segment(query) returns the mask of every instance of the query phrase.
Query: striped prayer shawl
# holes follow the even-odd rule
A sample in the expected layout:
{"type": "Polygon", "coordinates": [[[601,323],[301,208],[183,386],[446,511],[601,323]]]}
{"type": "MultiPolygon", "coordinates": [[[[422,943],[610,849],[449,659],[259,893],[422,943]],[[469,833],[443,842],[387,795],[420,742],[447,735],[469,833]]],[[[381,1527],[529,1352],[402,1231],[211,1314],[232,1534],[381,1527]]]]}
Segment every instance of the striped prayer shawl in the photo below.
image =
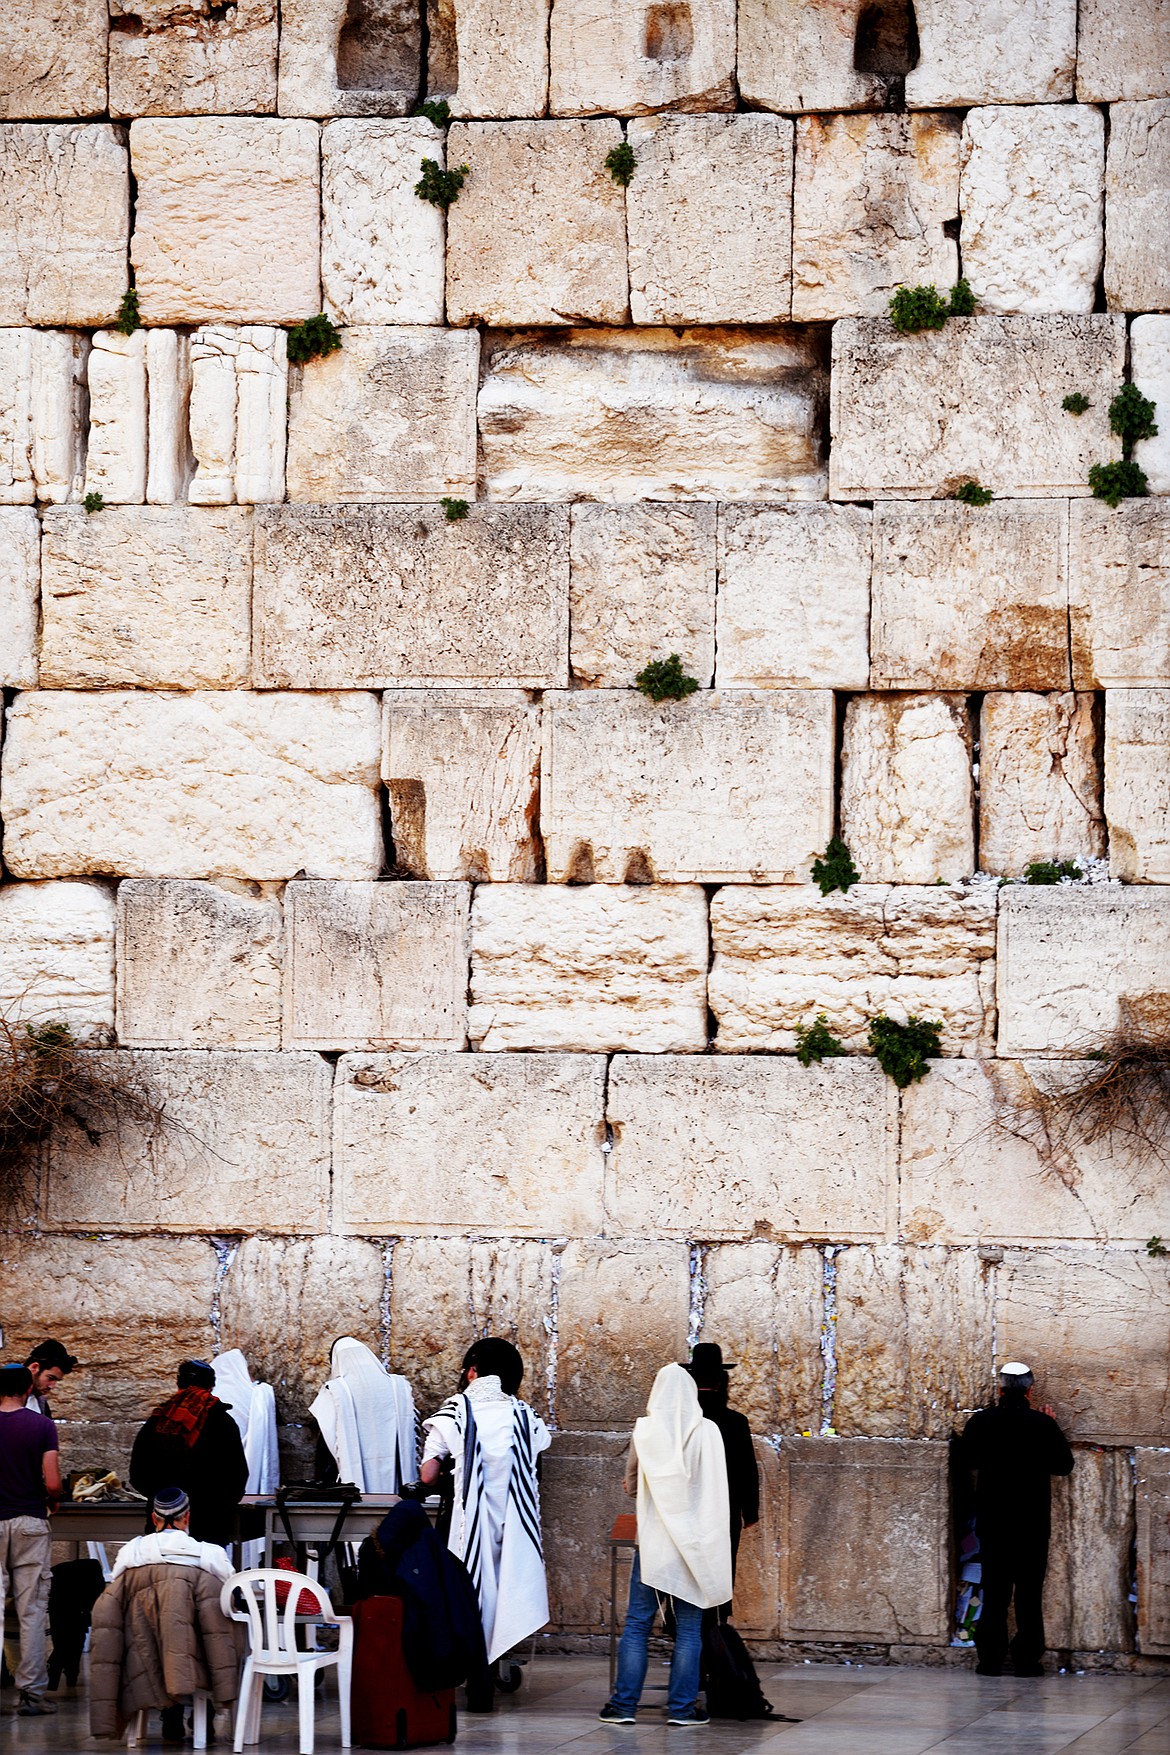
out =
{"type": "MultiPolygon", "coordinates": [[[[485,1608],[483,1503],[485,1486],[484,1461],[471,1398],[464,1393],[449,1398],[437,1412],[453,1421],[462,1442],[463,1562],[473,1582],[481,1608],[485,1608]]],[[[519,1527],[534,1551],[538,1564],[544,1566],[533,1434],[529,1408],[517,1398],[512,1398],[513,1427],[507,1504],[515,1509],[519,1527]]]]}

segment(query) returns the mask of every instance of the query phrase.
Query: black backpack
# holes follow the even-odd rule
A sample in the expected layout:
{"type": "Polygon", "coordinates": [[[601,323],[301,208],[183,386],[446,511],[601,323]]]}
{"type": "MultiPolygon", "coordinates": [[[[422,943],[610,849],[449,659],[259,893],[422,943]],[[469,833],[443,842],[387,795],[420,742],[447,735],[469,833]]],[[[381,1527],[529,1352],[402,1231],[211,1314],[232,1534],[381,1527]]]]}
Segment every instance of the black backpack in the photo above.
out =
{"type": "Polygon", "coordinates": [[[702,1629],[702,1674],[708,1711],[712,1718],[724,1718],[742,1721],[760,1718],[781,1719],[762,1693],[755,1668],[739,1633],[729,1622],[720,1622],[712,1618],[702,1629]]]}

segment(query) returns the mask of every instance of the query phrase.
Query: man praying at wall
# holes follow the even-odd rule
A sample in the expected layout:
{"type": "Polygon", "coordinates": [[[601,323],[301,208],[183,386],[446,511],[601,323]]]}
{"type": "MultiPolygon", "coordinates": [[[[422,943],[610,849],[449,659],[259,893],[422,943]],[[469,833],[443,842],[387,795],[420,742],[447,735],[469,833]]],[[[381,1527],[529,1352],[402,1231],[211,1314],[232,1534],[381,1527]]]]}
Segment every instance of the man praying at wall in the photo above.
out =
{"type": "Polygon", "coordinates": [[[134,1442],[130,1467],[130,1483],[150,1499],[163,1487],[181,1487],[190,1497],[190,1533],[196,1540],[226,1546],[232,1541],[235,1512],[248,1483],[248,1464],[240,1434],[229,1407],[214,1396],[215,1373],[210,1363],[187,1359],[178,1368],[176,1393],[154,1410],[140,1430],[134,1442]]]}

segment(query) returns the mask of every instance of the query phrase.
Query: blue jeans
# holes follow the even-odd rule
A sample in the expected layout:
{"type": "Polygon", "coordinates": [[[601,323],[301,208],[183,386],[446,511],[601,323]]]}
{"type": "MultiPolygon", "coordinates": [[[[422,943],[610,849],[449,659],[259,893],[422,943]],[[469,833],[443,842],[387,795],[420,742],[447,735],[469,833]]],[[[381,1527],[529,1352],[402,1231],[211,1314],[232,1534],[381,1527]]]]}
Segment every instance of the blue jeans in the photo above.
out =
{"type": "MultiPolygon", "coordinates": [[[[640,1555],[636,1550],[631,1576],[628,1611],[618,1650],[616,1680],[611,1699],[613,1705],[633,1712],[640,1698],[648,1664],[648,1642],[659,1604],[658,1594],[641,1580],[640,1555]]],[[[695,1704],[699,1690],[702,1610],[675,1597],[674,1604],[676,1631],[671,1665],[667,1707],[672,1713],[686,1710],[695,1704]]]]}

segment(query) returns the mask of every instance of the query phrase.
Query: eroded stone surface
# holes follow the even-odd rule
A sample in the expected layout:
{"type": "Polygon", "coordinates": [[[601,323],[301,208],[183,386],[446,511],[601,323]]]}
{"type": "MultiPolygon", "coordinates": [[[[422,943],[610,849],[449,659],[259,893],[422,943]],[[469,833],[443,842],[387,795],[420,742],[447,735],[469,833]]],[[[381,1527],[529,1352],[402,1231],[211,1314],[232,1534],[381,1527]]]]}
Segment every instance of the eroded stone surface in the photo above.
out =
{"type": "Polygon", "coordinates": [[[638,164],[626,192],[631,315],[635,324],[785,321],[789,317],[791,285],[787,265],[791,245],[793,130],[789,119],[745,113],[732,116],[663,116],[631,122],[626,133],[638,164]]]}
{"type": "Polygon", "coordinates": [[[853,110],[881,106],[886,83],[876,70],[859,70],[856,65],[856,41],[863,0],[741,0],[738,9],[738,80],[742,98],[753,107],[791,112],[853,110]]]}
{"type": "Polygon", "coordinates": [[[338,1065],[334,1112],[335,1207],[339,1229],[365,1235],[462,1234],[472,1212],[478,1232],[543,1237],[594,1235],[601,1227],[604,1061],[592,1055],[480,1056],[425,1053],[346,1055],[338,1065]]]}
{"type": "Polygon", "coordinates": [[[240,116],[137,120],[130,128],[131,159],[137,184],[136,219],[131,251],[142,316],[148,323],[195,323],[219,320],[254,323],[297,323],[320,309],[319,126],[307,120],[275,120],[240,116]]]}
{"type": "Polygon", "coordinates": [[[820,430],[826,384],[823,338],[815,331],[795,326],[779,329],[570,329],[550,337],[534,331],[496,337],[491,343],[478,404],[486,492],[488,499],[595,499],[611,501],[701,499],[819,499],[826,496],[820,430]]]}
{"type": "Polygon", "coordinates": [[[37,681],[38,606],[40,579],[40,526],[35,512],[28,507],[4,506],[0,511],[0,688],[34,688],[37,681]]]}
{"type": "Polygon", "coordinates": [[[1133,1579],[1133,1546],[1135,1533],[1133,1464],[1126,1450],[1077,1447],[1073,1475],[1052,1480],[1052,1532],[1043,1601],[1045,1635],[1051,1649],[1128,1652],[1134,1646],[1134,1614],[1129,1602],[1133,1579]]]}
{"type": "Polygon", "coordinates": [[[835,1036],[852,1051],[867,1051],[869,1018],[882,1013],[901,1019],[913,1015],[941,1022],[944,1054],[982,1054],[994,1051],[996,899],[992,886],[971,891],[931,886],[861,884],[823,897],[813,887],[725,886],[713,897],[711,907],[713,961],[709,982],[710,1005],[719,1021],[716,1047],[726,1051],[760,1050],[790,1052],[797,1046],[796,1029],[824,1013],[835,1036]]]}
{"type": "Polygon", "coordinates": [[[224,1047],[270,1050],[281,1046],[281,973],[283,958],[283,917],[277,899],[238,882],[217,884],[147,879],[125,881],[118,887],[118,1037],[125,1045],[158,1048],[224,1047]]]}
{"type": "Polygon", "coordinates": [[[979,0],[917,0],[915,11],[920,50],[916,65],[906,74],[906,102],[913,108],[932,105],[1055,104],[1072,98],[1076,52],[1077,0],[998,0],[993,13],[979,0]]]}
{"type": "Polygon", "coordinates": [[[262,513],[256,522],[255,675],[267,687],[441,686],[548,687],[568,680],[568,511],[560,506],[475,506],[464,520],[450,522],[436,505],[413,505],[344,509],[291,505],[262,513]]]}
{"type": "Polygon", "coordinates": [[[55,689],[124,686],[218,689],[246,686],[249,679],[252,549],[251,516],[242,508],[112,507],[93,517],[76,508],[49,511],[44,519],[42,683],[55,689]]]}
{"type": "Polygon", "coordinates": [[[1132,689],[1162,682],[1170,671],[1170,503],[1156,499],[1127,499],[1115,510],[1094,499],[1070,507],[1069,586],[1073,680],[1076,687],[1088,689],[1132,689]]]}
{"type": "Polygon", "coordinates": [[[108,20],[106,0],[23,0],[8,16],[0,56],[0,119],[17,119],[47,117],[71,118],[102,113],[106,106],[106,60],[108,20]]]}
{"type": "Polygon", "coordinates": [[[5,190],[4,216],[0,229],[0,324],[100,326],[114,319],[127,284],[127,242],[129,223],[128,151],[118,130],[106,123],[55,125],[8,122],[0,125],[0,178],[5,190]]]}
{"type": "Polygon", "coordinates": [[[541,801],[541,825],[550,882],[564,882],[584,876],[606,883],[636,882],[687,883],[728,879],[800,881],[831,834],[830,800],[834,734],[832,696],[826,691],[699,691],[683,701],[652,702],[630,691],[561,691],[545,695],[541,801]]]}
{"type": "Polygon", "coordinates": [[[453,123],[446,143],[450,164],[470,167],[467,185],[447,214],[447,316],[452,324],[479,322],[508,326],[526,324],[622,323],[629,304],[626,261],[625,196],[604,165],[607,155],[623,139],[620,124],[609,119],[596,121],[538,121],[453,123]]]}
{"type": "Polygon", "coordinates": [[[169,504],[182,498],[189,473],[189,450],[190,349],[187,337],[172,329],[151,329],[146,336],[148,422],[148,465],[146,499],[150,504],[169,504]]]}
{"type": "Polygon", "coordinates": [[[549,0],[426,0],[428,35],[428,93],[447,96],[453,114],[462,117],[542,116],[547,108],[549,0]]]}
{"type": "Polygon", "coordinates": [[[441,210],[414,195],[424,156],[444,165],[443,133],[424,117],[390,121],[333,121],[322,130],[322,281],[325,300],[336,321],[346,324],[441,324],[444,316],[444,223],[441,210]]]}
{"type": "Polygon", "coordinates": [[[677,652],[687,675],[693,675],[702,687],[710,686],[715,660],[716,509],[712,506],[668,506],[660,504],[623,506],[577,504],[571,514],[570,555],[570,663],[574,682],[597,688],[630,687],[649,658],[677,652]]]}
{"type": "Polygon", "coordinates": [[[421,53],[421,10],[416,0],[379,0],[375,6],[353,6],[349,0],[281,0],[278,110],[282,116],[403,116],[413,108],[418,96],[421,53]]]}
{"type": "MultiPolygon", "coordinates": [[[[608,1629],[611,1592],[610,1555],[607,1538],[617,1516],[629,1514],[630,1502],[623,1489],[624,1464],[629,1443],[628,1422],[625,1431],[556,1431],[550,1451],[544,1454],[541,1482],[542,1534],[553,1625],[577,1632],[601,1633],[608,1629]]],[[[625,1580],[633,1551],[628,1549],[619,1559],[618,1600],[624,1600],[625,1580]]]]}
{"type": "Polygon", "coordinates": [[[957,221],[959,206],[959,123],[951,114],[809,115],[798,120],[793,222],[793,318],[800,320],[833,319],[841,316],[886,314],[890,297],[899,285],[933,283],[943,290],[953,285],[958,275],[958,247],[944,227],[957,221]]]}
{"type": "Polygon", "coordinates": [[[856,695],[846,706],[841,789],[841,831],[863,881],[932,884],[942,877],[951,882],[970,875],[974,867],[974,801],[972,777],[972,731],[966,697],[954,694],[856,695]]]}
{"type": "Polygon", "coordinates": [[[683,1242],[586,1238],[570,1242],[562,1257],[558,1307],[557,1412],[561,1426],[624,1430],[621,1454],[623,1463],[632,1421],[644,1413],[654,1378],[663,1363],[686,1358],[689,1288],[688,1248],[683,1242]]]}
{"type": "Polygon", "coordinates": [[[187,695],[56,691],[22,696],[9,712],[3,767],[6,863],[17,877],[43,877],[112,872],[127,876],[281,878],[302,870],[323,877],[375,876],[383,862],[378,809],[379,705],[372,695],[197,693],[187,695]]]}
{"type": "Polygon", "coordinates": [[[146,493],[147,415],[146,333],[141,329],[128,337],[114,331],[99,331],[94,335],[87,365],[87,385],[89,393],[89,419],[84,492],[97,492],[110,503],[142,503],[146,493]]]}
{"type": "Polygon", "coordinates": [[[20,328],[0,328],[0,505],[26,505],[38,500],[54,503],[81,497],[83,477],[81,447],[87,338],[73,331],[20,328]]]}
{"type": "Polygon", "coordinates": [[[1100,744],[1100,709],[1092,694],[1045,694],[1022,692],[986,694],[980,712],[979,860],[983,871],[1018,878],[1032,862],[1099,859],[1105,851],[1100,744]]]}
{"type": "Polygon", "coordinates": [[[821,1248],[808,1244],[791,1247],[763,1238],[754,1241],[714,1244],[704,1250],[701,1266],[703,1281],[702,1327],[698,1339],[718,1342],[736,1363],[731,1392],[732,1405],[750,1419],[753,1430],[763,1433],[796,1433],[820,1424],[824,1365],[820,1349],[820,1329],[823,1301],[824,1259],[821,1248]]]}
{"type": "Polygon", "coordinates": [[[1170,97],[1170,17],[1158,0],[1134,0],[1122,10],[1105,0],[1079,0],[1076,80],[1078,102],[1085,103],[1170,97]]]}
{"type": "Polygon", "coordinates": [[[108,890],[96,884],[73,882],[8,883],[0,886],[0,1013],[7,1021],[40,1024],[62,1020],[81,1038],[113,1026],[114,902],[108,890]]]}
{"type": "Polygon", "coordinates": [[[845,319],[833,331],[831,490],[835,498],[948,498],[970,478],[1004,497],[1085,496],[1090,465],[1119,456],[1119,443],[1109,435],[1107,409],[1124,372],[1124,331],[1118,317],[1050,316],[1041,324],[1025,316],[951,319],[941,331],[899,336],[886,319],[845,319]],[[1086,394],[1092,407],[1080,418],[1070,417],[1061,407],[1065,394],[1086,394]]]}
{"type": "Polygon", "coordinates": [[[1133,320],[1130,327],[1131,376],[1141,393],[1154,402],[1158,434],[1135,445],[1134,458],[1147,474],[1150,494],[1170,495],[1170,317],[1142,316],[1133,320]]]}
{"type": "Polygon", "coordinates": [[[1126,882],[1170,883],[1170,688],[1109,691],[1106,698],[1105,733],[1105,813],[1109,826],[1110,873],[1126,882]]]}
{"type": "Polygon", "coordinates": [[[1170,97],[1141,103],[1119,103],[1110,108],[1110,133],[1105,176],[1106,220],[1105,291],[1110,310],[1159,311],[1170,309],[1170,97]]]}
{"type": "Polygon", "coordinates": [[[237,0],[229,7],[219,8],[183,0],[110,0],[109,77],[112,116],[264,114],[276,109],[278,13],[277,0],[237,0]]]}
{"type": "Polygon", "coordinates": [[[663,109],[694,111],[730,110],[735,107],[736,0],[694,0],[686,7],[658,4],[653,0],[554,0],[550,36],[550,108],[553,115],[608,113],[637,116],[663,109]]]}
{"type": "Polygon", "coordinates": [[[473,901],[470,1035],[473,1045],[485,1051],[517,1049],[696,1051],[706,1047],[707,903],[702,889],[690,886],[623,886],[591,883],[572,886],[481,885],[473,901]]]}
{"type": "Polygon", "coordinates": [[[709,1239],[762,1237],[789,1240],[824,1236],[881,1239],[888,1233],[896,1185],[894,1164],[896,1103],[893,1088],[874,1060],[838,1059],[805,1068],[792,1058],[618,1057],[611,1065],[607,1115],[616,1143],[607,1163],[606,1207],[609,1224],[619,1232],[709,1239]]]}
{"type": "Polygon", "coordinates": [[[1156,1448],[1138,1448],[1136,1452],[1136,1575],[1138,1644],[1143,1653],[1170,1655],[1170,1483],[1170,1449],[1160,1445],[1156,1448]]]}

